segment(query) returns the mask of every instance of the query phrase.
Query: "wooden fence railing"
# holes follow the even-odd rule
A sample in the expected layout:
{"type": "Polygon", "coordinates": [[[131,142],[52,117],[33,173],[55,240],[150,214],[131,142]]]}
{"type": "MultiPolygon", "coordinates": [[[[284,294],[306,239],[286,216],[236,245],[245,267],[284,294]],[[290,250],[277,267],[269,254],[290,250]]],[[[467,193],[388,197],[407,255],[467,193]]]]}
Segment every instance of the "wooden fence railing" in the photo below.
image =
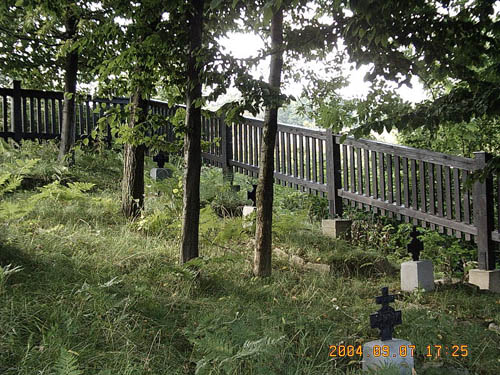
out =
{"type": "MultiPolygon", "coordinates": [[[[495,249],[500,241],[500,177],[496,175],[483,182],[476,181],[471,192],[464,183],[472,172],[484,167],[491,155],[478,151],[473,159],[369,140],[349,138],[340,143],[341,137],[329,131],[279,124],[275,152],[275,182],[311,193],[320,194],[328,198],[331,216],[341,216],[345,204],[382,214],[468,240],[474,239],[478,247],[479,269],[490,270],[495,268],[495,249]]],[[[63,93],[21,89],[20,84],[16,81],[12,89],[0,88],[0,136],[5,138],[24,139],[47,139],[60,137],[63,93]]],[[[201,154],[205,163],[223,168],[225,172],[238,172],[257,177],[258,171],[263,122],[255,119],[247,119],[242,123],[227,125],[222,118],[204,117],[202,121],[202,137],[210,146],[201,154]]],[[[75,114],[76,118],[76,139],[89,136],[105,110],[94,111],[102,102],[108,106],[128,104],[128,99],[93,99],[89,96],[77,101],[75,114]]],[[[154,113],[170,117],[174,112],[165,102],[150,100],[150,110],[154,113]]],[[[172,125],[159,130],[170,141],[174,139],[172,125]]]]}

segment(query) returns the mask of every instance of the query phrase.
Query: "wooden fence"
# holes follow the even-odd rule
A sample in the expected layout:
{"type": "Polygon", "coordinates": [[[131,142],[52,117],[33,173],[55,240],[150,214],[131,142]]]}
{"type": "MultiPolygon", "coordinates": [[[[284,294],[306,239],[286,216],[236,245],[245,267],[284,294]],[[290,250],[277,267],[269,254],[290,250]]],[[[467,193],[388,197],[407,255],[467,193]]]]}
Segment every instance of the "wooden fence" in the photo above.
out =
{"type": "MultiPolygon", "coordinates": [[[[495,269],[495,249],[500,241],[500,179],[498,175],[474,184],[472,191],[466,188],[465,180],[473,171],[483,168],[491,156],[484,152],[477,152],[473,159],[369,140],[348,138],[341,143],[341,137],[329,131],[279,124],[275,152],[275,183],[328,197],[330,216],[341,216],[345,204],[371,211],[469,240],[473,239],[477,243],[479,268],[485,270],[495,269]]],[[[60,137],[63,93],[21,89],[19,82],[15,82],[12,89],[0,88],[0,137],[16,139],[48,139],[60,137]]],[[[257,177],[258,171],[263,122],[252,118],[228,127],[223,118],[203,117],[202,122],[202,137],[210,146],[201,154],[205,163],[223,168],[225,172],[238,172],[257,177]]],[[[90,135],[105,110],[99,106],[104,102],[106,107],[128,103],[128,99],[93,99],[89,96],[76,101],[76,139],[90,135]]],[[[175,111],[164,102],[151,100],[150,111],[169,117],[175,111]]],[[[174,138],[172,126],[158,130],[171,142],[174,138]]]]}

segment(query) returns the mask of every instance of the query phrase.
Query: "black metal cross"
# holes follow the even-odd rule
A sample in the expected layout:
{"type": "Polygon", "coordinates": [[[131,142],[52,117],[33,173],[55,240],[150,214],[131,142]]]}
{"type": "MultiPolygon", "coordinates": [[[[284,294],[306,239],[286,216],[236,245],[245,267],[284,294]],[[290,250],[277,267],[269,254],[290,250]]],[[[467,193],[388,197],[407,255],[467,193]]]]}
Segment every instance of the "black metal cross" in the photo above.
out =
{"type": "Polygon", "coordinates": [[[394,326],[402,324],[402,320],[401,311],[395,311],[391,306],[390,308],[389,303],[394,302],[396,296],[388,294],[388,287],[384,287],[380,290],[382,291],[382,295],[375,298],[376,303],[382,305],[381,309],[377,312],[370,315],[370,322],[371,328],[376,328],[380,329],[381,341],[391,340],[394,326]]]}
{"type": "Polygon", "coordinates": [[[410,234],[411,241],[407,246],[407,251],[412,254],[412,258],[414,262],[419,260],[420,253],[423,249],[423,244],[417,237],[419,234],[415,226],[414,226],[411,233],[410,234]]]}

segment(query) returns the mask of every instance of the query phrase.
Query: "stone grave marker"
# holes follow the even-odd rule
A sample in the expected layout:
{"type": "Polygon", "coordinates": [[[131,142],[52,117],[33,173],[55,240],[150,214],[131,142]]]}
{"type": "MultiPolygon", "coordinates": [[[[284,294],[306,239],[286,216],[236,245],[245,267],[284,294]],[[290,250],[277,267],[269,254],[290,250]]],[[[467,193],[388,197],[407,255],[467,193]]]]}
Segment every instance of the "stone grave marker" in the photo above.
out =
{"type": "Polygon", "coordinates": [[[411,241],[407,247],[408,252],[412,254],[412,261],[402,263],[400,276],[401,278],[401,289],[404,291],[412,291],[418,288],[424,289],[426,291],[432,291],[434,288],[433,263],[429,260],[419,260],[420,253],[423,249],[423,243],[417,238],[418,234],[416,227],[413,227],[411,234],[411,241]]]}
{"type": "Polygon", "coordinates": [[[401,375],[411,375],[414,367],[413,354],[414,347],[409,341],[392,338],[394,327],[402,323],[401,311],[396,311],[388,304],[394,302],[395,296],[388,294],[388,288],[383,286],[381,296],[376,297],[376,303],[382,305],[379,311],[370,315],[370,323],[371,327],[380,329],[381,336],[379,340],[369,342],[363,345],[363,358],[362,365],[363,371],[374,370],[389,366],[399,368],[401,375]]]}

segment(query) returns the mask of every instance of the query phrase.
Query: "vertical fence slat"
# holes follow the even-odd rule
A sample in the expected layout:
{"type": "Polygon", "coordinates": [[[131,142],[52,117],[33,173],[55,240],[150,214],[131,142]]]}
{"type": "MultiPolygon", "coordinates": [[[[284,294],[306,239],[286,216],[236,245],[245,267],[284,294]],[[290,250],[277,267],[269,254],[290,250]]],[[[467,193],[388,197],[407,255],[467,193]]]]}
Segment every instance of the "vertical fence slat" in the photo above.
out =
{"type": "MultiPolygon", "coordinates": [[[[437,195],[437,210],[438,216],[442,217],[444,216],[443,197],[442,175],[442,166],[438,164],[436,166],[436,173],[437,195]]],[[[444,228],[441,226],[439,226],[439,232],[442,233],[444,232],[444,228]]]]}
{"type": "MultiPolygon", "coordinates": [[[[385,168],[384,153],[380,152],[378,153],[379,175],[380,199],[383,201],[387,200],[386,199],[386,195],[385,178],[385,168]]],[[[386,211],[387,210],[381,209],[380,211],[382,215],[385,215],[386,211]]]]}
{"type": "MultiPolygon", "coordinates": [[[[387,198],[388,202],[392,204],[394,202],[393,175],[393,161],[391,153],[386,155],[387,163],[387,198]]],[[[394,215],[392,211],[388,212],[388,215],[391,219],[394,215]]]]}
{"type": "MultiPolygon", "coordinates": [[[[243,130],[243,159],[245,164],[248,164],[248,129],[247,124],[242,124],[243,130]]],[[[248,174],[248,170],[245,169],[245,174],[248,174]]]]}
{"type": "MultiPolygon", "coordinates": [[[[293,169],[294,177],[298,178],[299,177],[298,158],[297,135],[295,134],[292,135],[293,141],[293,169]]],[[[295,188],[298,189],[299,189],[299,185],[295,184],[295,188]]]]}
{"type": "MultiPolygon", "coordinates": [[[[371,172],[372,178],[372,194],[373,198],[378,199],[379,195],[378,194],[378,182],[377,161],[377,156],[375,151],[371,151],[371,164],[372,174],[371,172]]],[[[374,213],[377,213],[378,211],[376,207],[373,207],[372,209],[374,213]]]]}
{"type": "MultiPolygon", "coordinates": [[[[411,159],[410,163],[411,173],[411,188],[412,194],[411,207],[415,210],[419,209],[418,208],[418,191],[417,176],[416,161],[415,159],[411,159]]],[[[418,225],[418,220],[414,218],[413,223],[414,225],[418,225]]]]}
{"type": "Polygon", "coordinates": [[[55,99],[52,99],[51,102],[51,115],[52,119],[51,130],[53,135],[57,135],[56,122],[56,106],[55,99]]]}
{"type": "MultiPolygon", "coordinates": [[[[275,152],[275,170],[276,172],[280,172],[281,171],[280,154],[280,137],[279,132],[278,130],[276,135],[275,152]]],[[[278,179],[276,179],[275,183],[280,184],[280,180],[278,179]]]]}
{"type": "MultiPolygon", "coordinates": [[[[402,161],[403,165],[403,181],[404,197],[405,207],[408,208],[410,207],[409,184],[408,167],[408,159],[404,157],[403,157],[402,161]]],[[[405,216],[404,219],[407,224],[410,221],[408,216],[405,216]]]]}
{"type": "Polygon", "coordinates": [[[323,140],[319,139],[318,141],[319,147],[319,165],[320,183],[324,184],[325,182],[325,173],[324,175],[325,162],[324,153],[323,140]]]}
{"type": "MultiPolygon", "coordinates": [[[[293,174],[292,170],[291,157],[292,157],[291,146],[290,133],[287,132],[286,135],[286,143],[287,163],[287,173],[288,175],[292,175],[293,174]]],[[[291,187],[292,187],[292,185],[289,181],[288,186],[291,187]]]]}
{"type": "Polygon", "coordinates": [[[3,110],[3,131],[6,132],[10,131],[10,128],[8,118],[8,98],[7,96],[3,96],[3,104],[2,102],[3,110]]]}
{"type": "MultiPolygon", "coordinates": [[[[363,195],[363,175],[362,177],[363,172],[362,163],[361,152],[361,148],[357,148],[356,150],[357,168],[357,192],[359,195],[363,195]]],[[[363,208],[363,204],[359,202],[358,203],[358,208],[363,208]]]]}
{"type": "Polygon", "coordinates": [[[355,169],[356,171],[355,162],[354,147],[350,145],[349,150],[349,165],[350,185],[350,189],[351,193],[356,191],[355,182],[355,169]]]}
{"type": "MultiPolygon", "coordinates": [[[[431,215],[435,215],[436,211],[435,204],[435,190],[434,169],[434,164],[430,163],[428,165],[428,173],[429,195],[429,212],[431,215]]],[[[431,223],[430,224],[430,228],[434,230],[435,228],[435,224],[431,223]]]]}
{"type": "Polygon", "coordinates": [[[311,147],[312,149],[312,165],[313,177],[313,181],[316,182],[318,181],[317,176],[317,163],[316,142],[316,138],[312,137],[311,139],[312,143],[311,147]]]}
{"type": "MultiPolygon", "coordinates": [[[[285,134],[282,130],[282,132],[280,132],[280,141],[281,161],[280,165],[281,171],[281,173],[285,174],[285,176],[288,172],[286,169],[286,154],[287,150],[286,149],[285,134]]],[[[286,186],[286,181],[282,180],[284,181],[281,181],[283,186],[286,186]]]]}
{"type": "MultiPolygon", "coordinates": [[[[249,145],[248,149],[249,153],[249,158],[248,162],[250,165],[254,165],[254,128],[253,126],[249,124],[248,126],[249,128],[249,132],[248,137],[249,135],[248,141],[249,141],[248,145],[249,145]]],[[[254,173],[253,171],[250,173],[252,177],[254,177],[254,173]]]]}
{"type": "Polygon", "coordinates": [[[311,181],[311,162],[310,137],[305,136],[306,146],[306,179],[309,181],[311,181]]]}
{"type": "MultiPolygon", "coordinates": [[[[489,177],[482,181],[477,181],[474,183],[473,196],[473,208],[474,224],[477,228],[478,266],[479,270],[495,270],[495,245],[492,239],[491,234],[494,228],[494,221],[493,186],[493,179],[489,177]]],[[[474,152],[476,170],[483,169],[491,159],[491,155],[485,152],[474,152]]]]}
{"type": "MultiPolygon", "coordinates": [[[[459,169],[457,168],[453,168],[453,172],[454,192],[455,214],[455,221],[461,221],[461,203],[460,188],[459,169]]],[[[455,231],[455,234],[457,238],[461,238],[461,232],[459,231],[455,231]]]]}
{"type": "MultiPolygon", "coordinates": [[[[451,186],[450,169],[447,165],[444,169],[445,183],[445,187],[446,209],[446,217],[450,220],[452,220],[452,207],[451,186]]],[[[446,231],[448,235],[452,235],[452,230],[448,227],[446,231]]]]}
{"type": "Polygon", "coordinates": [[[22,97],[22,128],[24,133],[28,133],[28,127],[27,108],[27,101],[26,97],[22,97]]]}
{"type": "Polygon", "coordinates": [[[349,171],[347,145],[342,145],[342,158],[343,178],[343,189],[347,191],[349,186],[348,179],[348,169],[349,171]]]}
{"type": "Polygon", "coordinates": [[[329,128],[326,132],[326,164],[327,184],[329,207],[329,214],[331,218],[336,216],[341,217],[343,212],[342,201],[341,197],[337,194],[341,186],[341,176],[340,153],[340,147],[337,142],[337,138],[333,135],[331,130],[329,128]]]}
{"type": "MultiPolygon", "coordinates": [[[[422,212],[426,212],[427,208],[427,199],[426,180],[425,165],[424,161],[420,160],[419,163],[419,172],[420,194],[420,211],[422,212]]],[[[425,228],[427,223],[426,221],[422,221],[421,225],[425,228]]]]}
{"type": "Polygon", "coordinates": [[[366,196],[370,196],[370,184],[371,186],[370,177],[369,150],[364,148],[363,152],[364,156],[364,168],[365,174],[364,195],[366,196]]]}
{"type": "Polygon", "coordinates": [[[29,97],[29,103],[30,121],[30,132],[32,133],[36,133],[35,122],[35,112],[34,110],[35,98],[31,97],[30,99],[29,97]]]}
{"type": "MultiPolygon", "coordinates": [[[[303,141],[304,143],[304,139],[303,135],[299,135],[298,137],[299,141],[299,160],[300,170],[299,168],[300,175],[300,179],[302,179],[302,181],[305,177],[304,176],[304,146],[303,141]]],[[[300,189],[303,191],[303,188],[300,189]]]]}

